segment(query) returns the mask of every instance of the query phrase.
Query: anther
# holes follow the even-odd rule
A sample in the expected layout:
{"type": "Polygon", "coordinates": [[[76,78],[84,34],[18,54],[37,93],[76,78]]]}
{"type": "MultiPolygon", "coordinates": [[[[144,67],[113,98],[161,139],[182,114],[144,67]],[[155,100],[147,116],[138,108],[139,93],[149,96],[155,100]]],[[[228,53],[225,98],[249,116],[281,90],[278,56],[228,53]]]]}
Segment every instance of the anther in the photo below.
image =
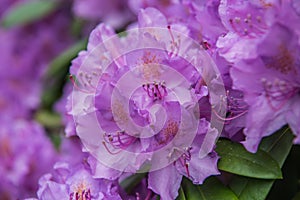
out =
{"type": "Polygon", "coordinates": [[[163,100],[164,97],[167,96],[167,90],[164,82],[158,82],[160,83],[154,82],[153,83],[149,84],[151,83],[144,84],[142,85],[143,89],[147,92],[148,96],[153,99],[153,101],[159,100],[163,100]]]}

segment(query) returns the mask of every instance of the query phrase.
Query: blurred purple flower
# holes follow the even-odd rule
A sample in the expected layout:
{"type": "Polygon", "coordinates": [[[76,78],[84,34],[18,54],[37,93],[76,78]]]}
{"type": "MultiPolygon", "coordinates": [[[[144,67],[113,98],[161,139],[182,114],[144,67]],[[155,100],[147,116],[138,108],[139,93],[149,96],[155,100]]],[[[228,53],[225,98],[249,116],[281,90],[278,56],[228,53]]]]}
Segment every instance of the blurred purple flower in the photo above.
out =
{"type": "Polygon", "coordinates": [[[34,193],[37,189],[38,185],[37,183],[40,176],[51,169],[54,162],[57,158],[57,155],[52,144],[45,134],[43,129],[39,125],[34,122],[29,122],[22,120],[11,120],[9,121],[1,121],[0,132],[0,174],[1,178],[0,189],[0,199],[15,199],[35,196],[34,193]]]}
{"type": "Polygon", "coordinates": [[[134,19],[134,15],[133,14],[130,10],[127,5],[127,0],[109,0],[111,1],[103,0],[74,0],[73,10],[76,16],[80,17],[81,18],[99,23],[101,21],[106,23],[115,28],[122,28],[134,19]]]}
{"type": "Polygon", "coordinates": [[[279,23],[275,23],[270,29],[266,36],[257,46],[256,50],[258,56],[253,59],[243,60],[235,64],[231,70],[231,74],[235,88],[244,92],[246,103],[250,106],[246,120],[246,128],[244,132],[246,136],[244,144],[248,151],[255,152],[262,137],[267,136],[271,134],[287,123],[289,124],[294,133],[298,137],[294,140],[295,144],[300,142],[299,136],[300,132],[299,121],[300,109],[300,97],[299,93],[300,89],[300,59],[300,53],[299,36],[294,31],[279,23]]]}
{"type": "Polygon", "coordinates": [[[0,80],[3,90],[1,90],[0,103],[1,112],[5,112],[7,114],[0,117],[0,118],[17,117],[23,117],[28,118],[33,110],[39,105],[42,86],[41,81],[44,74],[51,61],[57,56],[71,43],[72,39],[70,36],[69,31],[70,18],[67,13],[57,12],[49,16],[34,23],[24,26],[7,29],[0,28],[0,48],[4,50],[0,56],[0,80]]]}

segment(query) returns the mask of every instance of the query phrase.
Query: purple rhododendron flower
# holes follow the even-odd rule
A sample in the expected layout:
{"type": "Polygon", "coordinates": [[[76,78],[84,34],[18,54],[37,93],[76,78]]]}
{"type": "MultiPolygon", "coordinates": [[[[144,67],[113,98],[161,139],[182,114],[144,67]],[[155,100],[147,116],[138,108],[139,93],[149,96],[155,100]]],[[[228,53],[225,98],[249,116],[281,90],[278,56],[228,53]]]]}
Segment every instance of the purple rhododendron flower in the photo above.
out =
{"type": "Polygon", "coordinates": [[[37,192],[38,197],[40,200],[57,199],[84,200],[99,199],[106,199],[121,200],[119,193],[119,187],[117,181],[112,181],[101,179],[96,179],[92,176],[90,168],[87,162],[87,154],[82,152],[80,143],[76,137],[64,139],[60,149],[61,157],[59,162],[55,163],[52,173],[45,174],[39,181],[39,188],[37,192]],[[77,156],[73,157],[75,153],[77,156]]]}
{"type": "MultiPolygon", "coordinates": [[[[234,87],[244,91],[245,95],[245,101],[249,104],[249,109],[246,124],[246,128],[244,132],[246,136],[245,147],[250,151],[256,151],[258,145],[262,137],[267,136],[271,134],[287,123],[289,124],[295,134],[299,136],[299,97],[300,85],[299,78],[300,62],[299,58],[300,52],[299,40],[297,35],[287,27],[279,23],[275,23],[271,28],[265,39],[260,42],[257,46],[257,51],[258,57],[254,59],[243,60],[235,64],[231,70],[231,74],[234,83],[234,87]]],[[[299,137],[297,137],[294,142],[299,143],[299,137]]]]}
{"type": "MultiPolygon", "coordinates": [[[[56,0],[53,5],[27,4],[32,0],[2,0],[0,4],[0,17],[1,21],[19,6],[20,12],[35,6],[42,6],[36,12],[26,18],[24,23],[0,28],[0,109],[2,114],[0,118],[0,200],[20,199],[35,200],[61,199],[78,200],[104,199],[153,200],[159,198],[166,200],[176,199],[180,191],[189,193],[184,186],[180,188],[183,179],[188,179],[195,185],[203,184],[207,177],[220,174],[217,165],[219,157],[215,150],[216,142],[220,136],[242,144],[249,152],[256,152],[263,138],[272,134],[287,124],[294,134],[294,144],[300,144],[300,0],[208,0],[204,1],[184,0],[73,0],[56,0]],[[90,34],[86,50],[82,50],[71,63],[69,81],[64,86],[61,99],[53,103],[63,85],[65,71],[61,70],[81,47],[81,42],[62,53],[76,38],[82,37],[100,22],[90,34]],[[55,115],[50,115],[56,111],[61,116],[64,127],[64,136],[52,135],[63,127],[55,115]],[[43,129],[34,119],[44,123],[49,136],[58,147],[56,151],[43,129]],[[54,86],[57,91],[48,103],[47,88],[54,86]],[[53,80],[46,73],[51,62],[55,72],[53,80]],[[42,117],[49,115],[49,122],[42,117]]],[[[235,170],[227,170],[218,177],[225,185],[239,182],[231,173],[243,174],[235,170]]],[[[18,20],[18,12],[11,21],[18,20]]],[[[230,188],[235,196],[236,188],[230,188]]]]}
{"type": "Polygon", "coordinates": [[[91,34],[87,50],[80,52],[78,57],[73,61],[71,69],[74,90],[72,94],[72,109],[70,113],[74,116],[76,127],[76,132],[85,146],[85,149],[96,158],[90,157],[89,162],[95,177],[115,180],[125,172],[136,173],[149,165],[148,187],[164,199],[173,199],[177,196],[183,174],[197,184],[201,184],[208,176],[219,173],[216,165],[218,158],[213,149],[218,135],[218,129],[210,127],[210,123],[204,119],[199,119],[198,110],[198,100],[207,95],[207,88],[213,81],[216,74],[210,75],[212,69],[203,67],[199,70],[195,66],[207,65],[202,59],[199,50],[193,46],[194,41],[179,35],[177,30],[188,35],[188,28],[181,23],[169,26],[164,15],[154,8],[148,8],[140,12],[138,24],[139,28],[128,32],[127,36],[123,38],[114,37],[115,33],[110,27],[100,24],[91,34]],[[124,52],[124,48],[129,48],[129,52],[124,52]],[[193,56],[199,58],[188,61],[193,56]],[[143,32],[143,27],[150,31],[143,32]],[[143,48],[139,48],[140,44],[143,48]]]}
{"type": "Polygon", "coordinates": [[[1,178],[0,189],[0,199],[11,199],[24,198],[33,196],[38,186],[37,182],[41,175],[50,170],[57,157],[54,147],[46,136],[44,131],[36,122],[28,122],[24,120],[12,120],[8,121],[2,121],[0,129],[0,174],[1,178]]]}
{"type": "Polygon", "coordinates": [[[54,199],[70,199],[74,200],[85,199],[87,200],[92,199],[105,199],[122,200],[118,192],[118,188],[115,182],[102,179],[94,179],[91,174],[89,170],[81,166],[74,166],[70,167],[67,163],[58,163],[53,167],[55,167],[55,171],[53,175],[49,174],[44,175],[39,181],[40,187],[38,191],[38,195],[39,199],[43,200],[54,199]]]}
{"type": "Polygon", "coordinates": [[[262,1],[246,1],[226,0],[222,0],[219,7],[219,14],[223,24],[228,30],[228,33],[225,35],[220,37],[217,43],[217,46],[220,50],[221,55],[225,57],[229,62],[235,62],[243,58],[253,58],[257,55],[256,51],[256,47],[257,43],[263,38],[268,31],[271,26],[276,22],[276,18],[279,12],[279,2],[275,0],[270,2],[262,1]]]}
{"type": "MultiPolygon", "coordinates": [[[[244,144],[247,149],[252,152],[256,151],[260,141],[264,137],[273,133],[284,125],[288,123],[295,134],[299,134],[298,118],[299,112],[297,103],[299,94],[299,78],[298,74],[299,66],[299,28],[294,26],[300,19],[292,1],[285,1],[280,3],[276,1],[239,2],[239,4],[235,4],[231,1],[222,1],[219,9],[220,15],[223,23],[229,31],[226,35],[219,38],[217,44],[221,56],[231,63],[230,71],[230,75],[233,81],[233,89],[239,90],[243,93],[242,104],[237,107],[247,115],[243,115],[242,119],[237,118],[240,122],[245,121],[239,125],[234,121],[233,127],[240,126],[241,130],[245,127],[243,133],[246,137],[244,144]],[[288,19],[290,24],[285,24],[288,19]]],[[[299,143],[298,136],[293,142],[299,143]]],[[[228,129],[227,125],[224,130],[228,129]]]]}

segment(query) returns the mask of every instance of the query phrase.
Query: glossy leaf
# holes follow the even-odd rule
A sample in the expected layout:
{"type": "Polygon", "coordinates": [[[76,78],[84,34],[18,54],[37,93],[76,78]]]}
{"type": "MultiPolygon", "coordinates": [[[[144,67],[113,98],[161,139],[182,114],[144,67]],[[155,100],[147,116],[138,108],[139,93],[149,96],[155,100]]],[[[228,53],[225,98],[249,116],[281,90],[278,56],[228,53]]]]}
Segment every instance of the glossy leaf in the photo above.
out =
{"type": "Polygon", "coordinates": [[[266,179],[275,179],[282,178],[281,170],[276,160],[275,160],[267,153],[260,149],[254,154],[249,152],[240,144],[236,143],[226,140],[220,140],[217,144],[216,150],[221,158],[218,164],[218,169],[235,174],[250,177],[266,179]]]}
{"type": "MultiPolygon", "coordinates": [[[[233,190],[240,200],[250,200],[254,199],[259,200],[265,200],[275,180],[269,180],[257,179],[237,176],[230,182],[230,188],[233,190]]],[[[274,134],[266,138],[261,142],[260,149],[265,151],[277,161],[281,168],[292,146],[293,135],[289,129],[285,127],[274,134]]]]}
{"type": "Polygon", "coordinates": [[[292,142],[294,137],[291,131],[288,127],[285,127],[278,131],[274,134],[262,140],[262,141],[259,148],[265,151],[277,161],[281,168],[292,147],[292,142]]]}
{"type": "Polygon", "coordinates": [[[242,177],[235,177],[230,184],[230,187],[235,193],[238,196],[239,200],[254,200],[252,199],[259,200],[265,200],[266,197],[271,188],[274,181],[275,180],[259,179],[250,178],[242,177]]]}
{"type": "Polygon", "coordinates": [[[227,200],[236,200],[238,199],[236,195],[227,187],[222,184],[218,179],[214,177],[210,177],[201,185],[195,185],[190,181],[188,179],[184,179],[182,184],[184,193],[187,200],[214,200],[218,199],[227,200]]]}
{"type": "Polygon", "coordinates": [[[294,197],[292,200],[299,200],[300,198],[300,192],[298,192],[294,197]]]}
{"type": "Polygon", "coordinates": [[[187,200],[183,189],[181,186],[178,192],[179,194],[177,198],[175,199],[178,200],[187,200]]]}
{"type": "Polygon", "coordinates": [[[62,125],[61,120],[60,114],[59,116],[58,114],[45,110],[40,110],[35,114],[35,118],[39,123],[48,128],[57,128],[61,126],[62,125]]]}
{"type": "Polygon", "coordinates": [[[53,60],[47,73],[47,76],[51,77],[61,73],[61,71],[64,71],[64,69],[68,69],[71,64],[72,59],[74,59],[81,50],[85,49],[87,44],[87,40],[85,39],[82,40],[76,43],[62,53],[58,57],[53,60]]]}
{"type": "Polygon", "coordinates": [[[43,107],[47,108],[51,108],[53,104],[60,96],[62,88],[67,79],[68,79],[67,76],[72,59],[75,58],[79,51],[85,49],[87,41],[83,40],[78,42],[65,51],[52,61],[46,74],[44,82],[45,84],[45,89],[42,98],[43,107]]]}
{"type": "Polygon", "coordinates": [[[48,15],[55,10],[57,6],[57,2],[55,1],[47,0],[43,0],[37,1],[39,0],[33,0],[35,1],[30,1],[26,3],[19,4],[10,10],[3,18],[2,23],[1,21],[2,26],[7,27],[11,27],[19,25],[24,25],[33,22],[42,18],[48,15]]]}
{"type": "Polygon", "coordinates": [[[128,193],[126,194],[130,194],[137,185],[141,182],[144,177],[145,179],[146,174],[144,173],[137,173],[137,174],[130,176],[123,180],[120,184],[123,189],[128,193]]]}

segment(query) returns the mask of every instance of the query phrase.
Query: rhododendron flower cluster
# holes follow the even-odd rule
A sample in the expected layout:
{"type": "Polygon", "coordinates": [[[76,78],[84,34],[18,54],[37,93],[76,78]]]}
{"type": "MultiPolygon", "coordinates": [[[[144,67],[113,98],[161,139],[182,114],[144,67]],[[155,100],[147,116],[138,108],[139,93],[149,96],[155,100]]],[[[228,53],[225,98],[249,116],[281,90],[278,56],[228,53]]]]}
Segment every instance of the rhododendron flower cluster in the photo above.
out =
{"type": "Polygon", "coordinates": [[[296,191],[300,163],[291,159],[299,155],[300,133],[300,3],[296,0],[207,0],[203,1],[191,0],[108,0],[19,0],[9,1],[5,0],[0,3],[0,111],[0,199],[79,200],[106,199],[127,200],[220,199],[271,199],[275,196],[286,199],[299,198],[300,191],[296,191]],[[274,181],[283,177],[293,187],[285,192],[278,193],[279,182],[270,190],[274,181]],[[286,167],[281,168],[287,158],[286,167]]]}

